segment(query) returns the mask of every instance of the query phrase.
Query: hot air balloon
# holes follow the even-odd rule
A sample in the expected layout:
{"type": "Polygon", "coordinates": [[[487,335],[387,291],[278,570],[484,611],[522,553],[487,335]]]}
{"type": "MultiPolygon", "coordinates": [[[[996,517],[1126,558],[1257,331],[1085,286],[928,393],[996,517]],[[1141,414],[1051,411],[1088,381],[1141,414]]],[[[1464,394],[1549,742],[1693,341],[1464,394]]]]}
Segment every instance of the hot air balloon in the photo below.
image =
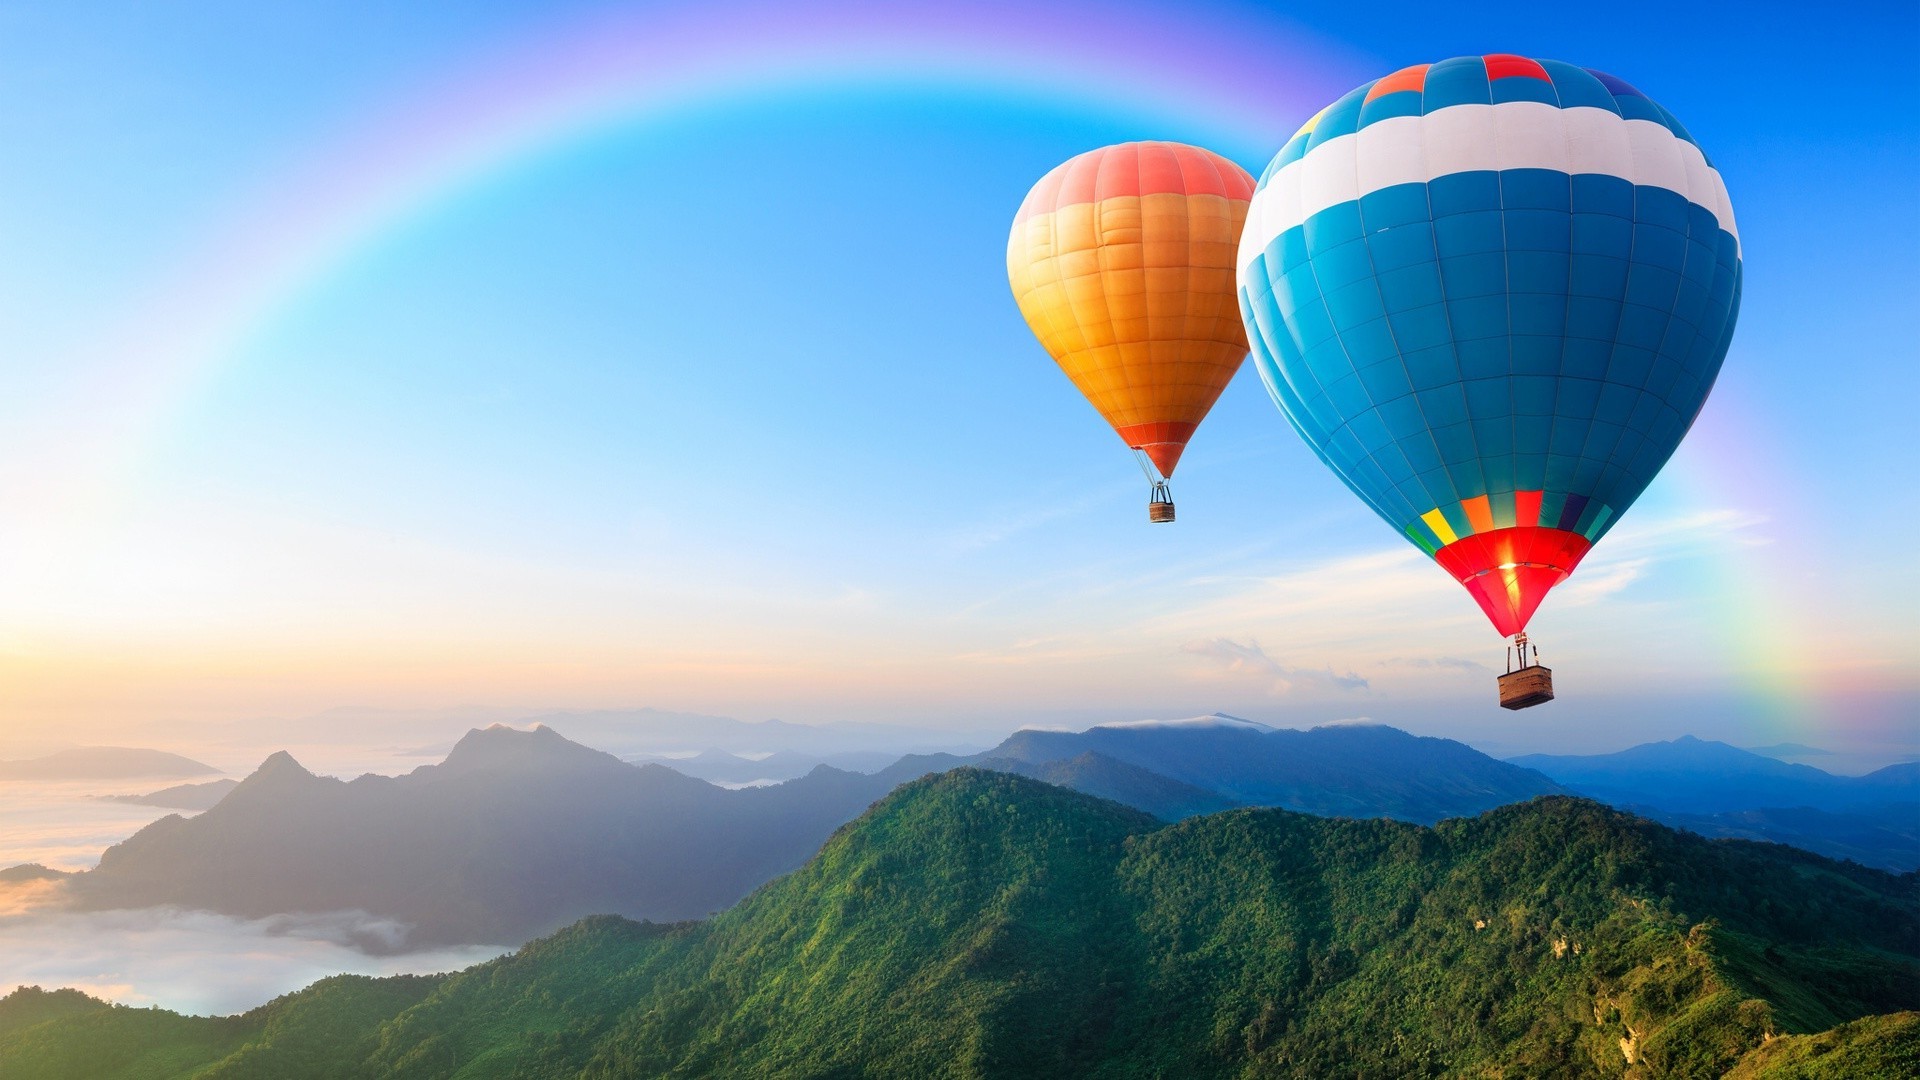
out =
{"type": "Polygon", "coordinates": [[[1150,521],[1173,521],[1174,512],[1167,482],[1196,428],[1247,356],[1247,344],[1235,299],[1234,254],[1254,185],[1252,177],[1235,163],[1201,148],[1167,142],[1135,142],[1086,151],[1052,170],[1032,188],[1015,217],[1008,244],[1008,274],[1013,293],[1032,331],[1081,392],[1140,458],[1152,487],[1150,521]]]}
{"type": "Polygon", "coordinates": [[[1412,66],[1365,84],[1324,109],[1285,145],[1259,182],[1238,256],[1239,297],[1257,368],[1282,412],[1322,460],[1374,510],[1469,590],[1499,632],[1519,646],[1521,670],[1502,677],[1502,705],[1520,709],[1552,698],[1550,673],[1527,654],[1526,624],[1544,598],[1621,517],[1674,451],[1702,407],[1729,347],[1741,291],[1741,246],[1722,178],[1689,133],[1669,112],[1617,77],[1559,62],[1496,53],[1412,66]]]}

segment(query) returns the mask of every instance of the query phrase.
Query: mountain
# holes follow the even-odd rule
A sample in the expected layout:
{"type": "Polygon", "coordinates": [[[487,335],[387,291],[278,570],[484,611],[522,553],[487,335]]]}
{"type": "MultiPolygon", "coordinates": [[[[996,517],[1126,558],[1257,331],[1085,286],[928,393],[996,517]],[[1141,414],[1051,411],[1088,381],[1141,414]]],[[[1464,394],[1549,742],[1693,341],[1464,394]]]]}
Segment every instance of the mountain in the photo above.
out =
{"type": "Polygon", "coordinates": [[[1762,754],[1688,736],[1669,742],[1643,744],[1614,754],[1587,756],[1532,755],[1511,759],[1512,763],[1536,769],[1577,792],[1706,836],[1747,838],[1789,844],[1832,857],[1852,859],[1866,865],[1898,872],[1920,869],[1920,763],[1897,764],[1860,777],[1834,775],[1809,765],[1783,762],[1762,754]]]}
{"type": "Polygon", "coordinates": [[[1536,770],[1581,793],[1618,805],[1646,806],[1683,813],[1710,813],[1766,807],[1808,807],[1830,811],[1842,811],[1893,801],[1920,801],[1920,762],[1892,766],[1862,777],[1837,776],[1805,764],[1784,762],[1723,743],[1685,736],[1669,742],[1648,743],[1610,754],[1586,756],[1530,755],[1509,759],[1511,763],[1536,770]]]}
{"type": "Polygon", "coordinates": [[[994,1077],[1489,1076],[1903,1076],[1920,1051],[1920,1003],[1920,904],[1913,881],[1777,847],[1700,839],[1580,799],[1550,796],[1430,828],[1388,820],[1325,819],[1278,810],[1238,810],[1165,824],[1125,807],[1003,773],[963,768],[909,784],[839,831],[807,865],[704,924],[656,925],[598,916],[455,976],[329,979],[236,1018],[195,1018],[19,992],[0,1002],[0,1074],[11,1078],[262,1077],[990,1076],[994,1077]]]}
{"type": "Polygon", "coordinates": [[[568,740],[548,727],[519,731],[499,725],[468,733],[443,761],[398,777],[367,775],[350,782],[313,775],[285,752],[273,754],[216,805],[193,818],[164,817],[104,853],[97,868],[70,880],[67,895],[85,909],[173,905],[253,918],[290,911],[361,910],[412,925],[404,946],[520,942],[589,914],[608,912],[664,920],[699,917],[728,906],[767,880],[799,865],[837,828],[887,792],[885,781],[822,767],[800,779],[767,788],[727,791],[657,765],[634,765],[568,740]]]}
{"type": "Polygon", "coordinates": [[[1783,742],[1774,745],[1745,748],[1750,752],[1779,759],[1806,757],[1834,756],[1832,751],[1804,744],[1789,742],[1783,742]]]}
{"type": "Polygon", "coordinates": [[[1874,812],[1837,813],[1804,807],[1756,809],[1705,814],[1685,814],[1648,808],[1641,811],[1647,817],[1709,837],[1742,839],[1786,844],[1837,859],[1848,859],[1866,866],[1900,874],[1920,868],[1920,802],[1886,803],[1874,812]]]}
{"type": "Polygon", "coordinates": [[[0,869],[0,884],[15,884],[45,881],[57,881],[73,876],[71,872],[55,870],[38,863],[28,863],[0,869]]]}
{"type": "Polygon", "coordinates": [[[103,800],[130,804],[189,810],[204,810],[215,804],[238,785],[239,781],[224,778],[216,781],[176,785],[143,795],[99,796],[103,800]]]}
{"type": "Polygon", "coordinates": [[[667,921],[705,916],[806,860],[832,832],[897,786],[929,773],[972,763],[1052,782],[1119,801],[1169,820],[1265,801],[1321,813],[1434,820],[1558,790],[1542,778],[1455,743],[1377,727],[1329,727],[1299,733],[1217,716],[1190,721],[1109,725],[1078,733],[1021,731],[987,753],[968,758],[939,754],[909,756],[870,776],[822,766],[784,783],[729,792],[657,764],[634,765],[567,739],[543,724],[523,732],[498,724],[468,732],[440,762],[398,777],[367,775],[349,782],[313,775],[286,752],[275,753],[198,817],[165,817],[104,852],[97,868],[69,879],[63,895],[81,910],[171,905],[255,918],[287,912],[356,909],[411,926],[403,942],[363,941],[369,950],[521,941],[595,912],[667,921]]]}
{"type": "Polygon", "coordinates": [[[1024,729],[978,757],[979,762],[1010,760],[1036,764],[1067,761],[1089,751],[1213,794],[1224,805],[1276,806],[1317,814],[1357,817],[1383,816],[1424,823],[1477,813],[1504,804],[1566,790],[1536,772],[1491,758],[1456,741],[1417,736],[1383,725],[1330,725],[1307,730],[1279,729],[1219,714],[1187,720],[1106,724],[1078,733],[1024,729]]]}
{"type": "Polygon", "coordinates": [[[1070,759],[1032,762],[1014,758],[985,758],[978,761],[978,767],[1017,774],[1123,804],[1168,821],[1234,808],[1236,803],[1209,790],[1181,782],[1089,750],[1070,759]]]}
{"type": "Polygon", "coordinates": [[[114,779],[153,777],[185,777],[216,774],[221,770],[179,755],[151,749],[108,747],[84,747],[60,751],[37,758],[0,761],[0,780],[25,780],[48,781],[114,779]]]}

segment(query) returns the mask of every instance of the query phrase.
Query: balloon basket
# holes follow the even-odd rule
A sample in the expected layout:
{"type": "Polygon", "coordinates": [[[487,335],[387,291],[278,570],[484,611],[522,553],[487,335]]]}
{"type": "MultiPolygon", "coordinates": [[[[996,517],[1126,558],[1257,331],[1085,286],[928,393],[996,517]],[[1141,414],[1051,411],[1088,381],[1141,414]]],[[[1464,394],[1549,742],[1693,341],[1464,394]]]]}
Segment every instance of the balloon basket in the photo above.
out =
{"type": "Polygon", "coordinates": [[[1498,678],[1501,707],[1511,710],[1526,709],[1554,699],[1550,669],[1538,664],[1537,646],[1532,646],[1524,631],[1514,635],[1514,641],[1508,650],[1507,672],[1498,678]],[[1516,652],[1520,666],[1514,667],[1516,652]]]}
{"type": "Polygon", "coordinates": [[[1149,505],[1149,521],[1153,523],[1173,522],[1175,518],[1175,511],[1168,485],[1164,478],[1156,478],[1150,471],[1149,476],[1153,481],[1149,505]]]}
{"type": "Polygon", "coordinates": [[[1526,629],[1513,635],[1513,644],[1507,647],[1507,675],[1500,675],[1500,709],[1531,709],[1536,705],[1544,705],[1553,699],[1553,668],[1540,666],[1540,647],[1526,641],[1526,629]],[[1514,655],[1519,655],[1520,667],[1513,667],[1514,655]]]}
{"type": "Polygon", "coordinates": [[[1500,707],[1511,710],[1519,710],[1535,706],[1553,700],[1554,696],[1550,669],[1543,666],[1533,665],[1499,676],[1500,707]]]}

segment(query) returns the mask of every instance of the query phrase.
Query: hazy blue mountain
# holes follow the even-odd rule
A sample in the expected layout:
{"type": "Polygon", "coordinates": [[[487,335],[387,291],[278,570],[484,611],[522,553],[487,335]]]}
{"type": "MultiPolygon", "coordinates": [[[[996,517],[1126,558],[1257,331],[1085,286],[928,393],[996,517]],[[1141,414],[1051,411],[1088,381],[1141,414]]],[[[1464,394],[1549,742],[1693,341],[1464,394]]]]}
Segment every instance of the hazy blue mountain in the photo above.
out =
{"type": "Polygon", "coordinates": [[[1142,810],[1162,820],[1171,821],[1233,808],[1237,803],[1213,792],[1089,750],[1069,759],[1034,762],[1011,758],[983,758],[977,761],[978,767],[1021,775],[1142,810]]]}
{"type": "Polygon", "coordinates": [[[1604,756],[1529,755],[1510,760],[1544,773],[1577,792],[1706,836],[1747,838],[1789,844],[1830,856],[1898,872],[1920,869],[1920,762],[1892,765],[1861,777],[1837,776],[1805,764],[1785,762],[1726,744],[1687,736],[1668,742],[1649,743],[1604,756]]]}
{"type": "Polygon", "coordinates": [[[218,802],[240,783],[228,777],[209,782],[180,784],[142,795],[99,796],[104,800],[129,804],[188,810],[205,810],[218,802]]]}
{"type": "Polygon", "coordinates": [[[1750,752],[1779,759],[1787,759],[1805,757],[1826,757],[1835,756],[1832,751],[1804,744],[1789,742],[1783,742],[1774,745],[1745,748],[1750,752]]]}
{"type": "Polygon", "coordinates": [[[256,918],[277,912],[358,909],[413,925],[408,947],[448,943],[516,943],[588,914],[610,912],[666,920],[700,917],[725,907],[774,876],[803,863],[831,832],[889,790],[886,781],[823,767],[799,779],[771,787],[728,791],[657,765],[631,765],[541,727],[525,732],[498,726],[468,733],[443,762],[397,777],[366,775],[350,782],[311,774],[285,752],[274,754],[216,805],[192,819],[169,815],[105,852],[98,868],[72,880],[75,902],[93,908],[170,904],[256,918]]]}
{"type": "Polygon", "coordinates": [[[1894,765],[1863,777],[1838,776],[1805,764],[1784,762],[1720,742],[1685,736],[1672,741],[1648,743],[1610,754],[1577,756],[1536,754],[1508,759],[1514,764],[1534,769],[1581,793],[1618,805],[1636,805],[1683,813],[1712,813],[1767,807],[1809,807],[1837,812],[1887,802],[1920,800],[1920,764],[1894,765]]]}
{"type": "Polygon", "coordinates": [[[1428,823],[1448,817],[1469,816],[1501,805],[1566,790],[1539,773],[1494,759],[1457,741],[1417,736],[1383,725],[1333,725],[1306,730],[1276,729],[1247,720],[1217,714],[1187,720],[1105,724],[1076,733],[1023,729],[976,759],[982,763],[1004,759],[1037,763],[1067,761],[1089,751],[1211,793],[1230,804],[1279,807],[1330,816],[1385,817],[1428,823]]]}
{"type": "Polygon", "coordinates": [[[0,761],[0,780],[23,780],[52,781],[196,776],[216,774],[222,771],[180,755],[152,749],[109,747],[83,747],[60,751],[37,758],[0,761]]]}
{"type": "Polygon", "coordinates": [[[1897,874],[1920,869],[1920,802],[1884,804],[1872,811],[1836,812],[1803,807],[1754,809],[1706,814],[1691,814],[1645,809],[1642,813],[1666,824],[1710,837],[1743,839],[1788,844],[1832,858],[1848,860],[1897,874]]]}

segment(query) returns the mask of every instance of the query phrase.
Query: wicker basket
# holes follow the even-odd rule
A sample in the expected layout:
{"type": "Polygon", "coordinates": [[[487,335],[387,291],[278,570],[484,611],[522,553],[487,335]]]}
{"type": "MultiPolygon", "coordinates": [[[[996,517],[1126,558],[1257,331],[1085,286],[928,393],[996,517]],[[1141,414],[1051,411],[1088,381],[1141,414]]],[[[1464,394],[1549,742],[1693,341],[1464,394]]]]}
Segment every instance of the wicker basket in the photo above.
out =
{"type": "Polygon", "coordinates": [[[1155,523],[1173,522],[1175,518],[1175,508],[1173,502],[1156,500],[1149,503],[1149,521],[1155,523]]]}
{"type": "Polygon", "coordinates": [[[1500,707],[1512,710],[1524,709],[1550,701],[1554,698],[1550,669],[1536,664],[1499,676],[1500,707]]]}

